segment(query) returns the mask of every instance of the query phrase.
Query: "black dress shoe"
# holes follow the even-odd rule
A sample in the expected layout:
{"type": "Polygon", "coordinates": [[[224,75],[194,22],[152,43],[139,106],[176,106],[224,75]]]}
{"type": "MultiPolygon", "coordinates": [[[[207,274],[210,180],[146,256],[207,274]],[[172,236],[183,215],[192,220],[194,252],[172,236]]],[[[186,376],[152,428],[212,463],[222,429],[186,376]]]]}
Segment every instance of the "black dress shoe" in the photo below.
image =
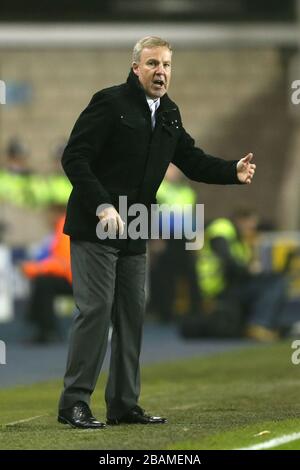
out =
{"type": "Polygon", "coordinates": [[[104,428],[105,424],[100,422],[93,416],[91,411],[88,405],[85,402],[79,401],[74,405],[67,409],[63,409],[59,410],[58,421],[63,424],[68,424],[75,428],[79,428],[86,429],[91,428],[93,429],[104,428]]]}
{"type": "Polygon", "coordinates": [[[167,419],[165,418],[155,416],[151,416],[145,413],[143,409],[136,405],[135,407],[120,418],[107,418],[107,425],[118,425],[123,423],[132,424],[163,424],[167,422],[167,419]]]}

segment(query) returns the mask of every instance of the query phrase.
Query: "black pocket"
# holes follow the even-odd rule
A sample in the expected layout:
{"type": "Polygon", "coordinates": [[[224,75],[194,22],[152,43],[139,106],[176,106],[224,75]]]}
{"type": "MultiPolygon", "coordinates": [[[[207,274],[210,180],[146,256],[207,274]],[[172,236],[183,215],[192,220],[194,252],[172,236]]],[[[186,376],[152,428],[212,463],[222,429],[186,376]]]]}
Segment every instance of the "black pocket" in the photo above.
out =
{"type": "Polygon", "coordinates": [[[126,120],[125,118],[121,120],[121,124],[127,127],[134,128],[132,129],[136,128],[136,123],[127,119],[126,120]]]}
{"type": "Polygon", "coordinates": [[[145,126],[145,122],[146,122],[144,118],[138,118],[127,116],[121,116],[121,121],[120,119],[121,124],[127,127],[129,127],[133,129],[143,128],[145,126]]]}

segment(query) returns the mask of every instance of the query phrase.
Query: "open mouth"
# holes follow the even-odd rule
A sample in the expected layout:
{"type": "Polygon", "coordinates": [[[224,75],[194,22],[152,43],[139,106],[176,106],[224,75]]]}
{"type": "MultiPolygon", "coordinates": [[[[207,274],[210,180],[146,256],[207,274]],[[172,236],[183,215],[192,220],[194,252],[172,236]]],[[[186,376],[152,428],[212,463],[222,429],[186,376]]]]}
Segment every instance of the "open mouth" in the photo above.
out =
{"type": "Polygon", "coordinates": [[[161,88],[162,87],[166,84],[165,83],[164,81],[159,79],[155,79],[154,81],[153,79],[153,84],[161,88]]]}

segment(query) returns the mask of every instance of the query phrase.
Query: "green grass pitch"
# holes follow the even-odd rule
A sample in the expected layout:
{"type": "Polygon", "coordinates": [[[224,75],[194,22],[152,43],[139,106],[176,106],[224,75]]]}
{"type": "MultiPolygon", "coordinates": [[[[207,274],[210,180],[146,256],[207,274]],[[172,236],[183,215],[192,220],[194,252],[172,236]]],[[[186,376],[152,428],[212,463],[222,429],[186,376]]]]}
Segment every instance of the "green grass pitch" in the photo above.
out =
{"type": "MultiPolygon", "coordinates": [[[[21,387],[0,390],[0,449],[141,449],[145,450],[174,449],[233,449],[251,446],[294,433],[300,432],[300,365],[293,365],[291,361],[291,340],[268,346],[254,346],[237,351],[210,356],[149,366],[142,368],[142,392],[140,405],[153,414],[160,414],[168,418],[168,424],[155,426],[125,425],[107,428],[103,430],[78,430],[56,423],[56,409],[62,381],[42,383],[21,387]]],[[[105,376],[103,374],[93,397],[92,407],[94,413],[99,419],[105,420],[104,393],[105,376]]],[[[273,448],[280,449],[300,449],[300,438],[273,448]]]]}

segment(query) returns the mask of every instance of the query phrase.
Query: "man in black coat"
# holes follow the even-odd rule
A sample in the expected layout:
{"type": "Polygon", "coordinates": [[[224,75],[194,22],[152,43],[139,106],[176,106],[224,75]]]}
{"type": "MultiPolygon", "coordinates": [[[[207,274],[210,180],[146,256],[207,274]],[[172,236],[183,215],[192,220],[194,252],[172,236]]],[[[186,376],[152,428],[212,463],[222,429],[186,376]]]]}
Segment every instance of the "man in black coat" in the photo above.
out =
{"type": "Polygon", "coordinates": [[[73,186],[68,205],[65,230],[71,239],[71,252],[74,296],[78,311],[73,326],[63,392],[59,404],[59,422],[82,428],[98,428],[106,426],[94,418],[89,407],[90,397],[95,387],[106,350],[110,321],[113,327],[109,376],[105,394],[107,409],[107,424],[134,423],[152,424],[165,423],[167,419],[148,415],[138,404],[140,389],[140,375],[139,362],[145,302],[144,286],[145,282],[145,260],[146,243],[144,239],[122,238],[124,223],[118,211],[119,196],[127,196],[129,205],[140,202],[148,208],[154,203],[156,194],[170,161],[179,167],[187,177],[195,181],[213,184],[228,184],[251,183],[255,170],[251,153],[239,160],[227,161],[208,155],[195,145],[194,141],[184,129],[178,107],[167,95],[171,74],[171,62],[172,52],[169,44],[161,38],[147,36],[134,46],[132,67],[126,83],[99,91],[79,117],[74,127],[62,158],[62,165],[73,186]],[[98,238],[96,228],[99,223],[104,230],[119,235],[103,240],[98,238]]]}

